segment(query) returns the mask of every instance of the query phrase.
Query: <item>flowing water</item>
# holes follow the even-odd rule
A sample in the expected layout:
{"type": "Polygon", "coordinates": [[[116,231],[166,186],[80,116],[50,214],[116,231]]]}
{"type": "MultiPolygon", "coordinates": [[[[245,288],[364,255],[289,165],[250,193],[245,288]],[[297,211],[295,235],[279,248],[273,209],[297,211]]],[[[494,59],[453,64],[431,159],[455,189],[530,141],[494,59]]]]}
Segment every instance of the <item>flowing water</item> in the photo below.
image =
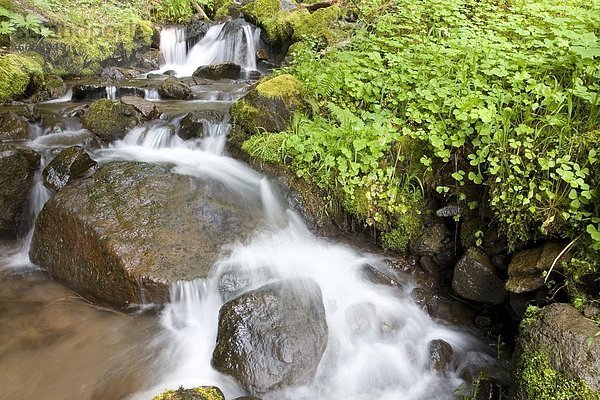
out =
{"type": "MultiPolygon", "coordinates": [[[[214,370],[210,362],[216,341],[218,313],[224,301],[219,289],[221,275],[234,270],[252,277],[246,291],[282,279],[303,277],[313,280],[321,287],[328,328],[327,347],[312,384],[265,395],[263,399],[395,399],[452,399],[469,371],[495,363],[482,341],[462,329],[447,326],[433,320],[412,301],[411,292],[415,285],[410,278],[398,272],[396,279],[404,284],[402,289],[373,284],[364,278],[362,271],[366,264],[380,270],[387,267],[381,256],[318,237],[309,230],[298,214],[288,207],[281,189],[261,174],[227,155],[225,148],[230,125],[226,115],[221,122],[206,121],[204,138],[185,141],[177,136],[181,116],[148,122],[131,130],[124,139],[91,153],[100,164],[116,160],[133,160],[167,165],[176,173],[218,180],[230,189],[233,196],[239,196],[262,207],[264,219],[251,236],[218,250],[221,255],[207,279],[173,284],[170,302],[156,314],[152,312],[124,314],[86,301],[29,264],[27,256],[29,238],[4,247],[0,261],[0,378],[0,399],[149,399],[162,390],[182,386],[215,385],[221,388],[229,399],[245,394],[236,382],[214,370]],[[430,369],[429,344],[435,338],[449,342],[455,352],[452,361],[445,374],[430,369]]],[[[252,69],[257,40],[256,28],[238,22],[235,30],[224,24],[212,26],[205,37],[188,52],[184,52],[185,36],[173,29],[163,29],[161,51],[169,64],[163,66],[185,76],[199,65],[233,59],[252,69]]],[[[49,129],[27,144],[50,158],[57,148],[72,145],[73,137],[83,141],[90,134],[75,120],[67,119],[61,128],[49,129]]],[[[38,175],[31,206],[32,220],[49,196],[38,175]]],[[[186,106],[222,109],[222,100],[206,99],[188,102],[186,106]]],[[[159,106],[181,107],[155,98],[159,106]]]]}

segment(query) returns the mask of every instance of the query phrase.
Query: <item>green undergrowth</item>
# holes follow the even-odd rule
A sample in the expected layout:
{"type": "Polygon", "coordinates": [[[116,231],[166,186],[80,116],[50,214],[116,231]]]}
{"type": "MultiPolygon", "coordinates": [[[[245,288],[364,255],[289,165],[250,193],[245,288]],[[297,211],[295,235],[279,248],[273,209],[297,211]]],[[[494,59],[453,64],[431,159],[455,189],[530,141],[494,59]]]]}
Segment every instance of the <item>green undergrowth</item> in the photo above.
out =
{"type": "Polygon", "coordinates": [[[508,240],[511,249],[545,238],[578,239],[577,247],[600,249],[598,138],[600,126],[600,0],[535,1],[399,0],[357,3],[359,20],[350,39],[323,49],[320,42],[308,39],[291,47],[292,64],[284,70],[302,81],[304,95],[313,108],[313,114],[300,118],[284,138],[282,159],[298,173],[342,198],[347,210],[364,217],[367,224],[388,233],[402,226],[405,198],[445,197],[466,209],[492,211],[492,222],[508,240]]]}
{"type": "Polygon", "coordinates": [[[223,393],[217,387],[211,386],[204,386],[190,389],[185,389],[182,387],[176,390],[168,390],[159,395],[154,397],[153,400],[224,400],[223,393]]]}

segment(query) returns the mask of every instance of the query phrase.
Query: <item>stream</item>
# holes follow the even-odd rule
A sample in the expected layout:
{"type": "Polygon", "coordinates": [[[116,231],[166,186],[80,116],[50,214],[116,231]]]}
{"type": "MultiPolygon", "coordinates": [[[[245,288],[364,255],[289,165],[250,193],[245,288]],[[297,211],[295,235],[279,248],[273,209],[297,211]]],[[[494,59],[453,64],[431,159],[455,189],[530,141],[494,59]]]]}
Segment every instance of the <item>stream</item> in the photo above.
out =
{"type": "MultiPolygon", "coordinates": [[[[328,329],[327,346],[312,383],[263,395],[264,400],[300,399],[409,400],[453,399],[457,390],[480,368],[495,365],[495,355],[486,343],[468,330],[435,321],[412,300],[411,293],[416,284],[407,274],[396,273],[401,289],[371,283],[362,276],[364,265],[383,270],[388,262],[383,256],[361,250],[357,246],[327,240],[312,233],[298,213],[289,207],[280,188],[268,178],[226,154],[226,139],[231,127],[227,113],[231,103],[242,96],[250,83],[243,79],[193,87],[196,100],[182,101],[160,99],[155,88],[161,81],[142,77],[122,84],[138,86],[169,117],[144,123],[132,129],[125,138],[101,148],[88,148],[89,154],[100,164],[116,161],[139,161],[167,166],[175,173],[214,180],[226,186],[236,196],[263,210],[262,222],[250,237],[222,248],[208,278],[171,285],[171,302],[163,307],[141,304],[122,312],[85,299],[28,261],[30,234],[18,243],[4,243],[0,255],[0,399],[117,399],[146,400],[166,389],[216,384],[229,400],[246,394],[234,379],[216,371],[210,364],[216,341],[219,311],[224,302],[219,290],[223,274],[235,270],[249,274],[251,282],[244,292],[282,279],[309,278],[320,286],[328,329]],[[183,141],[176,133],[184,113],[197,109],[218,111],[224,115],[220,122],[206,122],[205,137],[183,141]],[[452,346],[454,354],[445,373],[431,369],[429,347],[432,340],[443,340],[452,346]]],[[[177,77],[189,76],[198,66],[225,61],[237,62],[247,74],[258,69],[255,55],[259,44],[260,31],[247,23],[214,24],[200,41],[189,49],[182,29],[163,28],[160,47],[166,64],[154,73],[173,71],[177,77]]],[[[44,155],[43,164],[47,164],[59,149],[88,141],[90,136],[77,118],[59,117],[63,111],[77,103],[69,95],[39,106],[43,114],[55,114],[58,121],[55,126],[34,128],[31,141],[26,144],[44,155]]],[[[31,201],[31,223],[50,195],[38,176],[31,201]]],[[[118,99],[119,85],[106,87],[106,98],[118,99]]]]}

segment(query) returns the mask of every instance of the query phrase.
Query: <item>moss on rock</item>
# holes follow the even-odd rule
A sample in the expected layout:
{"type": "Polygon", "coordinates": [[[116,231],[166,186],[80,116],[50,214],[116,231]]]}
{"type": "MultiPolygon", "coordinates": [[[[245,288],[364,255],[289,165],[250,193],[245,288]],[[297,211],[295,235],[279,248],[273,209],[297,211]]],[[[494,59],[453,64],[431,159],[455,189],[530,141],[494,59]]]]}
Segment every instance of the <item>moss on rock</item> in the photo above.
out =
{"type": "Polygon", "coordinates": [[[133,106],[120,102],[103,99],[92,103],[83,118],[83,122],[84,126],[104,141],[111,141],[123,138],[130,129],[140,123],[141,119],[141,114],[133,106]]]}
{"type": "Polygon", "coordinates": [[[0,102],[4,102],[30,95],[36,90],[43,86],[44,82],[43,61],[39,56],[31,52],[26,54],[7,54],[0,57],[0,102]]]}
{"type": "Polygon", "coordinates": [[[190,389],[185,389],[182,387],[176,390],[168,390],[159,395],[154,397],[153,400],[226,400],[221,390],[214,386],[203,386],[190,389]]]}

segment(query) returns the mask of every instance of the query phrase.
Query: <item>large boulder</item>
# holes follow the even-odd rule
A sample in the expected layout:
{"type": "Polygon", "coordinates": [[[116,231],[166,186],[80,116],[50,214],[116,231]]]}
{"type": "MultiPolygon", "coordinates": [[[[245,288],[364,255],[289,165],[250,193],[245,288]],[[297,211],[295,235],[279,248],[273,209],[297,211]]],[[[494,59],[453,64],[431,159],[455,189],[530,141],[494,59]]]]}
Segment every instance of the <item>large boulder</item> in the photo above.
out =
{"type": "Polygon", "coordinates": [[[139,124],[142,120],[142,115],[134,106],[117,101],[104,99],[96,101],[89,106],[89,108],[83,117],[83,122],[84,126],[98,137],[101,141],[106,142],[122,139],[127,133],[132,128],[139,124]]]}
{"type": "Polygon", "coordinates": [[[237,64],[230,62],[225,62],[223,63],[201,66],[193,73],[193,76],[205,79],[217,80],[222,79],[239,79],[241,71],[241,66],[237,64]]]}
{"type": "Polygon", "coordinates": [[[113,162],[103,166],[90,178],[67,185],[47,203],[37,219],[30,255],[32,261],[48,269],[52,275],[116,305],[147,302],[162,303],[167,301],[171,282],[207,277],[222,245],[247,235],[254,228],[261,213],[259,207],[251,208],[223,185],[212,181],[175,174],[155,165],[132,162],[113,162]]]}
{"type": "Polygon", "coordinates": [[[39,164],[40,156],[34,151],[29,149],[11,145],[0,145],[0,238],[5,238],[9,239],[13,238],[22,232],[22,228],[26,225],[27,213],[29,209],[29,199],[33,185],[35,172],[39,164]]]}
{"type": "Polygon", "coordinates": [[[499,304],[503,302],[507,295],[503,280],[497,275],[498,273],[493,266],[486,254],[476,248],[469,248],[455,266],[452,284],[454,291],[465,299],[492,304],[499,304]]]}
{"type": "Polygon", "coordinates": [[[242,98],[233,104],[230,111],[233,123],[240,129],[248,135],[252,135],[261,131],[274,132],[280,132],[286,130],[289,126],[294,113],[303,109],[305,106],[302,100],[302,90],[301,83],[291,75],[284,74],[262,82],[255,88],[251,90],[242,98]]]}
{"type": "Polygon", "coordinates": [[[164,98],[174,99],[179,100],[189,100],[193,98],[192,92],[189,86],[182,82],[174,78],[167,78],[161,85],[158,89],[159,94],[164,98]]]}
{"type": "Polygon", "coordinates": [[[597,394],[600,389],[600,340],[597,340],[599,329],[595,323],[585,317],[577,310],[568,304],[554,303],[541,309],[529,308],[521,324],[517,350],[515,354],[517,382],[521,398],[543,398],[542,393],[556,393],[559,399],[597,399],[589,394],[592,390],[597,394]]]}
{"type": "Polygon", "coordinates": [[[513,257],[508,268],[508,274],[509,278],[506,283],[506,289],[514,293],[521,293],[536,290],[544,285],[544,280],[546,275],[553,265],[557,268],[560,268],[562,262],[571,259],[568,253],[560,255],[566,245],[555,242],[546,242],[543,244],[533,249],[526,250],[516,253],[513,257]]]}
{"type": "Polygon", "coordinates": [[[420,256],[434,256],[443,252],[449,243],[451,243],[451,234],[444,224],[438,223],[425,227],[421,236],[413,240],[410,244],[411,253],[420,256]]]}
{"type": "Polygon", "coordinates": [[[233,377],[251,394],[258,395],[289,386],[306,384],[312,381],[327,344],[327,326],[320,288],[312,281],[305,279],[295,279],[270,284],[246,293],[227,303],[220,310],[217,342],[212,361],[214,368],[233,377]]]}
{"type": "Polygon", "coordinates": [[[66,185],[70,181],[83,175],[96,165],[96,161],[92,160],[85,150],[79,146],[73,146],[63,150],[49,163],[43,171],[44,185],[48,188],[56,192],[66,185]]]}
{"type": "Polygon", "coordinates": [[[25,141],[29,139],[29,124],[26,117],[19,114],[13,111],[9,111],[0,116],[0,143],[20,141],[25,141]]]}

